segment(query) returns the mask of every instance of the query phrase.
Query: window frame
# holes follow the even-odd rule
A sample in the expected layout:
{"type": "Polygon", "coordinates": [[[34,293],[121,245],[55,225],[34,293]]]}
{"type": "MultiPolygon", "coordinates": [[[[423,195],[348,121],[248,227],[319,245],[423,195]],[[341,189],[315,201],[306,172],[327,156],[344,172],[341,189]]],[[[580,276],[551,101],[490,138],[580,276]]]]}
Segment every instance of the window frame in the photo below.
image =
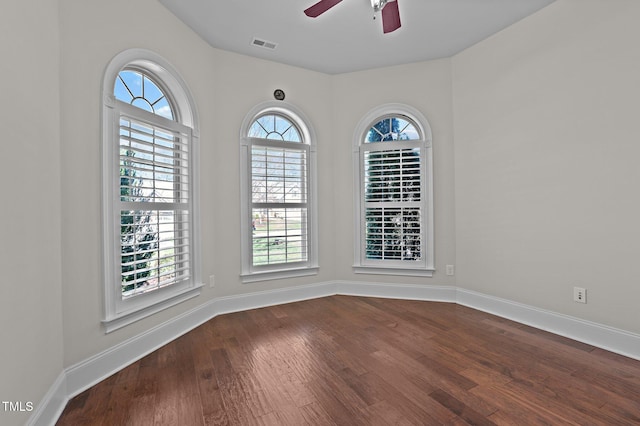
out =
{"type": "Polygon", "coordinates": [[[104,307],[102,324],[108,333],[182,302],[199,295],[202,287],[200,254],[199,185],[198,160],[199,150],[199,137],[195,104],[185,82],[167,61],[153,52],[142,49],[129,49],[115,56],[108,65],[104,75],[102,90],[103,95],[102,112],[102,173],[103,279],[104,307]],[[120,220],[121,208],[119,176],[120,158],[120,119],[128,117],[152,126],[167,128],[184,136],[189,142],[188,178],[190,185],[187,206],[188,216],[189,280],[123,299],[121,285],[120,220]],[[114,83],[123,69],[131,69],[148,74],[169,99],[174,115],[174,121],[116,99],[114,95],[114,83]]]}
{"type": "Polygon", "coordinates": [[[353,139],[353,174],[355,195],[354,200],[354,260],[353,269],[354,273],[432,277],[435,270],[434,258],[433,165],[432,132],[428,121],[421,112],[410,106],[397,103],[390,103],[375,108],[362,117],[355,129],[353,139]],[[407,260],[379,260],[368,259],[365,253],[366,245],[366,228],[365,213],[366,209],[365,192],[365,184],[364,155],[367,146],[376,146],[377,150],[387,146],[397,149],[408,148],[418,146],[420,150],[421,176],[421,198],[419,204],[421,215],[421,260],[416,262],[407,260]],[[421,137],[420,139],[406,142],[401,140],[373,142],[365,143],[368,132],[378,121],[391,117],[398,117],[407,119],[415,126],[421,137]]]}
{"type": "Polygon", "coordinates": [[[319,269],[318,262],[317,196],[317,168],[316,137],[309,120],[300,109],[290,104],[280,101],[262,102],[250,110],[243,120],[240,130],[240,177],[241,223],[240,229],[241,239],[241,271],[240,276],[243,283],[249,283],[270,280],[316,275],[319,269]],[[251,150],[254,145],[263,146],[270,145],[270,141],[266,139],[249,137],[249,131],[253,123],[260,117],[269,114],[280,115],[295,125],[301,136],[302,142],[294,142],[272,141],[274,147],[292,149],[299,149],[307,152],[307,227],[306,231],[307,239],[307,260],[299,262],[280,263],[268,265],[253,266],[253,247],[252,222],[253,218],[252,179],[252,159],[251,150]]]}

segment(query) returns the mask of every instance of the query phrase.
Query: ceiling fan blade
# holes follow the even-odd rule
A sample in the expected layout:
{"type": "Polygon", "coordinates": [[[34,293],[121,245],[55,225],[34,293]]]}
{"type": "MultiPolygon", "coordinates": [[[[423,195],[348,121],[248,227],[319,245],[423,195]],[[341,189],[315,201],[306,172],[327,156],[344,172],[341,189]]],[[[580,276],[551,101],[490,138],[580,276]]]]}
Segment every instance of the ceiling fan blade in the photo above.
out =
{"type": "Polygon", "coordinates": [[[315,18],[328,10],[342,1],[343,0],[321,0],[304,11],[305,15],[315,18]]]}
{"type": "Polygon", "coordinates": [[[388,1],[382,10],[383,33],[389,33],[394,31],[401,27],[400,15],[399,13],[398,0],[388,1]]]}

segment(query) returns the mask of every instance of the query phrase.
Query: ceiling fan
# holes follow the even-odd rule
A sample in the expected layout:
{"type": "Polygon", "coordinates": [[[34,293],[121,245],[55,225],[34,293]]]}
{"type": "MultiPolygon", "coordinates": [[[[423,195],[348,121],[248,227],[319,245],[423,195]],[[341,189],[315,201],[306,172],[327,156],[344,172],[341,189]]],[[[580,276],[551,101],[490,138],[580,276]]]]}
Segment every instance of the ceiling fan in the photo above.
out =
{"type": "MultiPolygon", "coordinates": [[[[398,0],[371,0],[371,5],[375,13],[382,11],[383,34],[389,33],[398,29],[401,25],[398,4],[398,0]]],[[[343,0],[321,0],[305,10],[304,13],[308,16],[313,18],[317,17],[342,1],[343,0]]]]}

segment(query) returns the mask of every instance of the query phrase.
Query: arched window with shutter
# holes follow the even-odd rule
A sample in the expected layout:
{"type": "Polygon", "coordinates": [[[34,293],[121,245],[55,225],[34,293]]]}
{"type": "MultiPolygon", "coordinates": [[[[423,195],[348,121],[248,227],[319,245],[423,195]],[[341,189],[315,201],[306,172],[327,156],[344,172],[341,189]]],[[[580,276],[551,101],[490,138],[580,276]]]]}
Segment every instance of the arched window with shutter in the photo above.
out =
{"type": "Polygon", "coordinates": [[[122,53],[112,60],[105,74],[103,116],[103,175],[105,303],[105,325],[108,332],[198,294],[201,286],[197,270],[199,250],[196,203],[198,178],[195,168],[198,142],[193,104],[185,84],[168,63],[152,52],[134,49],[122,53]]]}
{"type": "Polygon", "coordinates": [[[259,106],[247,115],[242,127],[241,135],[242,225],[242,276],[244,282],[313,274],[317,272],[317,240],[315,226],[315,146],[309,124],[300,111],[289,105],[267,103],[259,106]]]}
{"type": "Polygon", "coordinates": [[[405,105],[394,104],[380,107],[369,113],[360,123],[356,132],[354,155],[355,183],[358,196],[357,201],[355,267],[355,272],[432,276],[433,268],[433,216],[431,132],[426,119],[416,110],[405,105]]]}

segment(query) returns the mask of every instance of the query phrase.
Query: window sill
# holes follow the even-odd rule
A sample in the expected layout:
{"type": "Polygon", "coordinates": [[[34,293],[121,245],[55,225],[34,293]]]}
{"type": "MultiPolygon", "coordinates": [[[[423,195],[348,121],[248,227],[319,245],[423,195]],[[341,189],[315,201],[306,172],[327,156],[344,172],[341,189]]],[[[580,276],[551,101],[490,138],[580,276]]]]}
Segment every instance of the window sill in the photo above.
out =
{"type": "Polygon", "coordinates": [[[152,305],[128,313],[124,313],[102,321],[104,327],[107,334],[168,308],[200,295],[203,284],[199,284],[195,286],[152,305]]]}
{"type": "Polygon", "coordinates": [[[313,267],[305,267],[290,269],[281,269],[255,272],[251,273],[245,273],[241,274],[242,283],[248,283],[289,278],[317,275],[320,267],[315,266],[313,267]]]}
{"type": "Polygon", "coordinates": [[[434,268],[396,268],[392,267],[353,265],[353,269],[354,273],[359,274],[395,275],[424,277],[432,277],[435,270],[434,268]]]}

